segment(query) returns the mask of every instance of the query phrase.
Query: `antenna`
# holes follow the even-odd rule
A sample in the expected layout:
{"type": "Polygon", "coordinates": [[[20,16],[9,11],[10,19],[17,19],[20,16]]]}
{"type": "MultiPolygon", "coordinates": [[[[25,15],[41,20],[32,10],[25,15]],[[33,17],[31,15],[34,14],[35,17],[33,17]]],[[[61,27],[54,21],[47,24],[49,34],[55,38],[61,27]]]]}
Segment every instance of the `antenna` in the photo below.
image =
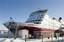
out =
{"type": "Polygon", "coordinates": [[[11,16],[10,18],[10,22],[14,22],[14,20],[11,16]]]}
{"type": "Polygon", "coordinates": [[[10,19],[13,19],[11,16],[10,19]]]}

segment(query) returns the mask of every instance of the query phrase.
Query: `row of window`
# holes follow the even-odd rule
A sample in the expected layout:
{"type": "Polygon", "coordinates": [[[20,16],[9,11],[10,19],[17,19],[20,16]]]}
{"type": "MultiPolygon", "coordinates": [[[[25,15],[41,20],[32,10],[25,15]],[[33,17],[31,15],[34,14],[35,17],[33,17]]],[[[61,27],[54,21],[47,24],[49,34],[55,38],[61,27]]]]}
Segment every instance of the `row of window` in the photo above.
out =
{"type": "Polygon", "coordinates": [[[28,21],[35,20],[39,20],[45,18],[42,16],[32,16],[34,17],[30,17],[28,20],[28,21]]]}
{"type": "Polygon", "coordinates": [[[40,20],[36,20],[26,21],[27,23],[30,22],[37,24],[40,24],[42,20],[41,18],[40,20]]]}
{"type": "Polygon", "coordinates": [[[29,16],[39,15],[43,15],[47,12],[40,11],[36,11],[38,12],[34,12],[29,16]]]}

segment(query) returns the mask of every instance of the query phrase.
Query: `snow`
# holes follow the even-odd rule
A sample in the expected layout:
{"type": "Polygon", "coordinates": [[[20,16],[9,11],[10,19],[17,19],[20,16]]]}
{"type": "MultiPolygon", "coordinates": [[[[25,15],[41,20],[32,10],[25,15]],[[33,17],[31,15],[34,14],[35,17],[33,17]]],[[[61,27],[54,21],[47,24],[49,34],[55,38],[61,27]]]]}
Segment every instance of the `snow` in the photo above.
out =
{"type": "MultiPolygon", "coordinates": [[[[15,38],[17,39],[11,38],[0,38],[0,42],[24,42],[26,41],[20,38],[15,38]]],[[[45,38],[44,37],[43,42],[49,41],[53,41],[64,40],[64,37],[59,37],[59,39],[53,38],[47,39],[49,38],[45,38]]],[[[25,42],[42,42],[42,39],[27,39],[27,41],[25,42]]]]}

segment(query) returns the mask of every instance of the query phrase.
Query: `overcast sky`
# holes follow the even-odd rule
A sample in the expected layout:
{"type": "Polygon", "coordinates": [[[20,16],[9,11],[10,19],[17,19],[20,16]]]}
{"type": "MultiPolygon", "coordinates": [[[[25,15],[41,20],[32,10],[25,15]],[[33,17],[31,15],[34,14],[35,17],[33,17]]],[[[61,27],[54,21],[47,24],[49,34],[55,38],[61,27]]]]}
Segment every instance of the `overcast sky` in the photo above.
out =
{"type": "Polygon", "coordinates": [[[40,10],[47,9],[48,9],[48,14],[49,16],[58,17],[59,18],[60,17],[64,18],[64,0],[0,0],[0,23],[3,23],[9,20],[9,16],[10,17],[14,18],[15,21],[20,22],[25,22],[29,16],[29,14],[33,12],[34,11],[38,10],[42,9],[40,10]]]}

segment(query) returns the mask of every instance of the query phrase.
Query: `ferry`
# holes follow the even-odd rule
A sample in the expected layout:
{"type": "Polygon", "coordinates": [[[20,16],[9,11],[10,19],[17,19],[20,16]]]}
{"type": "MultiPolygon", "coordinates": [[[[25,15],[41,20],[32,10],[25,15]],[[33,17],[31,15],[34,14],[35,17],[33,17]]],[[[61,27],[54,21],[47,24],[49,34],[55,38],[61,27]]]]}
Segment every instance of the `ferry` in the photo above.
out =
{"type": "Polygon", "coordinates": [[[54,17],[50,17],[48,14],[48,10],[46,8],[45,10],[41,10],[35,11],[30,14],[28,20],[27,18],[26,22],[22,23],[23,22],[17,22],[13,20],[14,19],[10,17],[10,21],[4,23],[4,24],[15,36],[15,32],[17,32],[16,36],[17,34],[17,37],[25,38],[25,34],[27,38],[41,38],[42,36],[45,37],[49,37],[47,38],[52,37],[53,37],[57,35],[62,36],[64,36],[64,22],[61,17],[58,19],[54,17]]]}

